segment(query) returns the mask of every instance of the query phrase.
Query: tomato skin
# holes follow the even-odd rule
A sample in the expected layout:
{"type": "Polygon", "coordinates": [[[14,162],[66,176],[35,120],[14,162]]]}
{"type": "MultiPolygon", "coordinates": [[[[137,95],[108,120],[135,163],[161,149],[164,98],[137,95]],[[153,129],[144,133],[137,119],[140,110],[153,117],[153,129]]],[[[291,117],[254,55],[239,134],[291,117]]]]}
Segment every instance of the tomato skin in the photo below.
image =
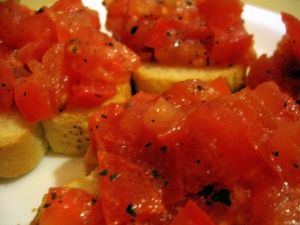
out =
{"type": "Polygon", "coordinates": [[[213,225],[215,224],[206,214],[201,208],[197,206],[197,204],[192,201],[188,201],[185,207],[182,208],[172,221],[171,224],[172,225],[199,225],[197,224],[206,225],[213,225]]]}
{"type": "Polygon", "coordinates": [[[46,198],[46,201],[43,206],[39,220],[39,225],[58,225],[56,224],[65,225],[96,225],[105,224],[103,218],[101,206],[98,202],[96,197],[80,189],[70,188],[50,188],[46,198]]]}

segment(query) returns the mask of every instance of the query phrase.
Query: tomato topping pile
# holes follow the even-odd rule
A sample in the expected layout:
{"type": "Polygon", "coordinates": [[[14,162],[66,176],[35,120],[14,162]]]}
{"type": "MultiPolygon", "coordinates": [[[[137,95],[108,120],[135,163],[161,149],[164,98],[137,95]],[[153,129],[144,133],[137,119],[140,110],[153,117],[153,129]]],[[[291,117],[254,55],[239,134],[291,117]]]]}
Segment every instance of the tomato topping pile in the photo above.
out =
{"type": "Polygon", "coordinates": [[[246,82],[247,86],[254,88],[259,84],[266,81],[270,80],[274,80],[280,86],[282,90],[299,99],[300,99],[300,20],[295,17],[291,15],[286,13],[281,13],[282,19],[286,27],[286,33],[278,44],[277,49],[271,57],[268,57],[265,55],[260,56],[257,60],[253,62],[250,68],[250,72],[246,82]]]}
{"type": "Polygon", "coordinates": [[[107,24],[107,28],[112,31],[114,37],[124,43],[139,54],[144,61],[156,61],[159,63],[176,66],[184,66],[207,67],[214,66],[223,67],[232,66],[236,64],[242,65],[246,65],[256,57],[252,48],[252,36],[247,33],[243,25],[241,15],[243,8],[243,4],[238,0],[133,0],[106,0],[105,3],[108,11],[107,24]]]}
{"type": "Polygon", "coordinates": [[[60,0],[49,8],[44,7],[37,11],[33,11],[12,0],[0,3],[0,112],[8,112],[17,108],[24,118],[31,122],[35,122],[47,119],[66,109],[81,108],[91,108],[99,105],[116,94],[116,85],[122,84],[129,81],[131,72],[136,70],[139,64],[139,58],[125,46],[104,34],[99,32],[100,22],[97,13],[83,6],[80,0],[60,0]]]}
{"type": "Polygon", "coordinates": [[[300,223],[300,214],[298,209],[300,202],[300,142],[298,136],[300,132],[300,105],[290,96],[280,91],[275,82],[263,83],[253,90],[246,88],[234,94],[229,93],[225,86],[224,80],[220,79],[209,84],[195,80],[185,81],[174,85],[162,95],[139,93],[134,96],[125,104],[112,104],[100,109],[90,120],[89,127],[92,145],[92,152],[98,159],[99,196],[96,203],[102,205],[99,212],[103,220],[101,224],[169,224],[173,225],[184,224],[201,224],[205,225],[224,224],[258,224],[267,225],[300,223]]]}

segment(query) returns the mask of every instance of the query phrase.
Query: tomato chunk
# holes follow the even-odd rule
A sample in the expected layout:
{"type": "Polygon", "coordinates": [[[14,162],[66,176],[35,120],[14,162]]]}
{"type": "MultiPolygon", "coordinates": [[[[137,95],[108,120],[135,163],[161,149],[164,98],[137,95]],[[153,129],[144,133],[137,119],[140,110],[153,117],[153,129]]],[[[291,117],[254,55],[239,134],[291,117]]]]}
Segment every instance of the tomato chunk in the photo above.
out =
{"type": "Polygon", "coordinates": [[[97,201],[96,197],[80,189],[66,188],[50,188],[43,206],[39,220],[39,225],[58,225],[56,224],[65,225],[94,225],[105,224],[103,218],[101,206],[97,201]]]}
{"type": "Polygon", "coordinates": [[[215,223],[209,218],[205,212],[192,201],[188,201],[188,202],[185,207],[180,210],[171,223],[171,225],[214,225],[215,223]]]}
{"type": "Polygon", "coordinates": [[[143,168],[124,160],[119,156],[112,155],[104,152],[100,152],[99,157],[100,173],[99,171],[100,179],[100,194],[104,217],[107,224],[117,224],[129,223],[132,219],[138,222],[144,222],[150,219],[154,216],[163,212],[164,208],[159,191],[155,188],[151,181],[151,173],[143,170],[143,168]]]}

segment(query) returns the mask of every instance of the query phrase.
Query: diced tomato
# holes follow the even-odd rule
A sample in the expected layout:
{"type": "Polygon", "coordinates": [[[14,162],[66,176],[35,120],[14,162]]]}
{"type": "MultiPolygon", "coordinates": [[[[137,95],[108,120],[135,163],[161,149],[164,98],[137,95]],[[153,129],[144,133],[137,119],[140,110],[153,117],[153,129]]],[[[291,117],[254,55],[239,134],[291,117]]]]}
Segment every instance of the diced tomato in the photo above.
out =
{"type": "Polygon", "coordinates": [[[29,76],[17,79],[15,95],[17,108],[26,119],[31,122],[35,122],[50,118],[58,113],[65,105],[68,88],[67,90],[68,79],[63,73],[62,65],[63,63],[63,51],[62,46],[58,44],[48,50],[43,57],[43,62],[41,63],[33,60],[29,62],[29,68],[33,74],[29,76]]]}
{"type": "Polygon", "coordinates": [[[61,43],[68,39],[78,36],[78,33],[82,32],[82,29],[87,28],[92,28],[96,30],[100,30],[100,21],[97,13],[94,11],[87,8],[82,5],[81,1],[77,0],[75,1],[63,0],[58,2],[49,9],[47,13],[53,21],[55,25],[58,39],[61,43]]]}
{"type": "Polygon", "coordinates": [[[80,189],[70,188],[50,188],[44,203],[42,207],[41,214],[39,220],[39,224],[42,225],[96,225],[105,224],[102,213],[101,205],[96,197],[80,189]]]}
{"type": "Polygon", "coordinates": [[[138,53],[144,61],[156,61],[160,63],[175,66],[188,66],[201,67],[216,66],[227,67],[228,65],[237,64],[245,66],[256,57],[252,49],[253,42],[252,36],[248,35],[241,20],[242,4],[239,0],[230,0],[224,1],[216,0],[210,1],[194,0],[188,1],[184,0],[168,1],[160,2],[148,0],[149,1],[133,0],[114,0],[106,2],[108,12],[107,25],[108,29],[112,31],[113,35],[138,53]]]}
{"type": "Polygon", "coordinates": [[[0,28],[1,26],[0,33],[0,40],[5,42],[9,47],[14,48],[22,47],[25,44],[22,40],[23,37],[22,32],[22,26],[21,26],[24,20],[29,17],[32,13],[32,11],[28,9],[28,8],[17,3],[17,2],[13,0],[9,0],[0,3],[0,28]]]}
{"type": "Polygon", "coordinates": [[[188,201],[188,202],[185,207],[180,210],[171,223],[171,225],[213,225],[215,224],[208,216],[205,212],[192,201],[188,201]]]}
{"type": "Polygon", "coordinates": [[[197,104],[200,102],[205,102],[219,97],[224,94],[228,94],[228,86],[224,83],[225,81],[221,78],[214,81],[209,84],[205,82],[198,80],[192,80],[180,82],[173,86],[162,95],[169,101],[169,102],[173,104],[177,107],[183,108],[187,106],[197,104]]]}
{"type": "Polygon", "coordinates": [[[11,111],[14,103],[14,82],[13,69],[11,65],[6,61],[2,60],[0,60],[0,112],[7,112],[11,111]]]}
{"type": "Polygon", "coordinates": [[[229,28],[233,25],[241,24],[240,23],[240,16],[242,12],[243,8],[243,7],[242,3],[238,0],[199,0],[198,2],[198,6],[199,10],[210,26],[214,29],[218,29],[225,30],[229,31],[229,28]]]}
{"type": "Polygon", "coordinates": [[[123,159],[119,156],[113,155],[102,151],[98,153],[100,169],[99,171],[100,179],[100,191],[103,214],[107,225],[117,224],[125,224],[134,219],[137,223],[151,220],[151,217],[158,215],[164,211],[164,206],[163,206],[160,192],[155,187],[151,181],[151,173],[138,166],[123,159]]]}
{"type": "Polygon", "coordinates": [[[252,88],[254,88],[259,84],[266,81],[274,80],[282,90],[295,98],[300,98],[300,80],[298,79],[299,75],[300,63],[300,37],[299,33],[300,29],[300,20],[286,13],[282,13],[282,19],[285,24],[286,28],[286,33],[278,44],[274,54],[270,57],[263,55],[251,64],[249,74],[246,80],[246,85],[252,88]]]}
{"type": "Polygon", "coordinates": [[[299,34],[300,28],[300,20],[293,16],[287,13],[281,13],[282,19],[285,24],[286,28],[286,32],[289,37],[290,37],[290,41],[293,46],[293,52],[297,60],[299,66],[300,64],[300,32],[299,34]]]}
{"type": "Polygon", "coordinates": [[[19,49],[17,53],[17,57],[21,62],[26,63],[31,59],[41,60],[43,55],[51,46],[56,40],[55,28],[53,23],[50,19],[45,13],[41,12],[42,13],[35,14],[25,19],[21,25],[22,37],[24,45],[19,49]]]}

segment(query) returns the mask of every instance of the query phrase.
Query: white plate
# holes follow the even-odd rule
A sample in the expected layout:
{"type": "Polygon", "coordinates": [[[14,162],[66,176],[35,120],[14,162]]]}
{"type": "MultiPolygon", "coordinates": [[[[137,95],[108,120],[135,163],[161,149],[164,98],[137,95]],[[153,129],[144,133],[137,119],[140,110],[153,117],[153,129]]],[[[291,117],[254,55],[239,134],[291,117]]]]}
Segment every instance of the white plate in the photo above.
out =
{"type": "MultiPolygon", "coordinates": [[[[35,170],[30,173],[15,180],[0,180],[0,225],[27,225],[35,215],[36,209],[39,205],[43,195],[47,191],[50,186],[60,186],[76,177],[83,175],[83,166],[80,158],[73,158],[52,154],[48,154],[42,161],[35,170]]],[[[275,48],[278,41],[285,31],[285,29],[278,14],[255,7],[254,6],[246,5],[243,16],[246,23],[247,30],[254,35],[256,51],[260,54],[264,53],[271,54],[275,48]]],[[[105,21],[105,11],[103,14],[103,7],[100,0],[99,1],[91,0],[85,0],[84,3],[88,6],[101,11],[101,22],[105,21]]]]}

